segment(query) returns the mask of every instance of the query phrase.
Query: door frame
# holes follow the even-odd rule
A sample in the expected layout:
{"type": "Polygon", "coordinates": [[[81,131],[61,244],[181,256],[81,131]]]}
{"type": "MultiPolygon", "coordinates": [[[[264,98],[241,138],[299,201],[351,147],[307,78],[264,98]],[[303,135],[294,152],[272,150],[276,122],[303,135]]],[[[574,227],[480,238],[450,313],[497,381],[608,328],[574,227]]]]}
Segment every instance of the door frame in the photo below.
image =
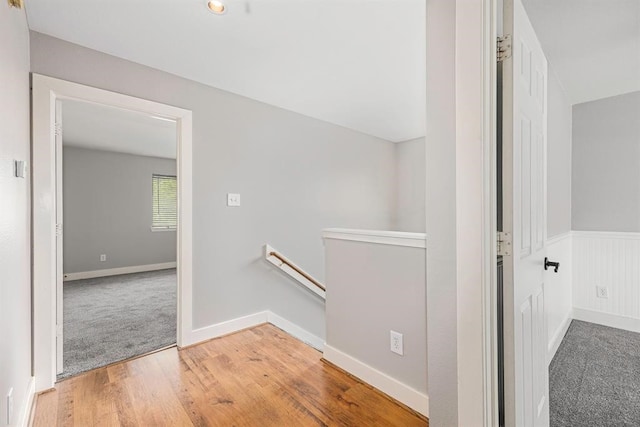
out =
{"type": "Polygon", "coordinates": [[[55,142],[56,122],[56,101],[66,99],[99,104],[175,120],[177,125],[177,159],[179,225],[177,231],[177,343],[179,348],[191,342],[192,329],[192,225],[192,112],[184,109],[54,78],[32,73],[32,265],[33,355],[33,372],[36,384],[36,393],[53,388],[56,380],[56,285],[56,146],[55,142]]]}
{"type": "Polygon", "coordinates": [[[500,0],[428,0],[427,5],[427,107],[426,111],[427,203],[427,282],[429,417],[432,424],[498,426],[497,301],[497,265],[496,230],[497,210],[496,155],[497,87],[496,42],[500,0]],[[443,193],[449,196],[455,192],[454,200],[440,201],[443,193]],[[444,224],[439,218],[454,218],[444,224]],[[430,196],[437,202],[429,206],[430,196]]]}
{"type": "Polygon", "coordinates": [[[455,42],[456,164],[456,193],[457,323],[458,425],[498,426],[499,415],[498,411],[497,304],[497,63],[496,46],[499,11],[499,0],[457,0],[455,16],[456,38],[455,42]]]}

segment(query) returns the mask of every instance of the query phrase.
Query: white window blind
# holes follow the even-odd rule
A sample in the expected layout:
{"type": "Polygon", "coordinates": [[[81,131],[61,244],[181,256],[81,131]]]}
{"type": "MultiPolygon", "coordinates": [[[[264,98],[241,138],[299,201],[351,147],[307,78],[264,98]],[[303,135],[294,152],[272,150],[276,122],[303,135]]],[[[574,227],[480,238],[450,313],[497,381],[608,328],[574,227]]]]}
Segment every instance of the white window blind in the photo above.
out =
{"type": "Polygon", "coordinates": [[[175,229],[177,225],[177,180],[175,176],[157,175],[153,173],[152,178],[153,212],[152,228],[157,229],[175,229]]]}

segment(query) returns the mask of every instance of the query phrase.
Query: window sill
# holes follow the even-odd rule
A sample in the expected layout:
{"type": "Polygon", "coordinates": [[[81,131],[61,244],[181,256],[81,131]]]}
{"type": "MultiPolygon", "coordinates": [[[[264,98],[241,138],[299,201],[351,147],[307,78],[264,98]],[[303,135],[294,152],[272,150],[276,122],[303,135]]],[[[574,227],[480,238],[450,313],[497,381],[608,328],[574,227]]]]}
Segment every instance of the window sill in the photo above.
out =
{"type": "Polygon", "coordinates": [[[150,230],[153,232],[173,232],[177,231],[177,228],[167,228],[161,227],[163,228],[157,227],[150,227],[150,230]]]}

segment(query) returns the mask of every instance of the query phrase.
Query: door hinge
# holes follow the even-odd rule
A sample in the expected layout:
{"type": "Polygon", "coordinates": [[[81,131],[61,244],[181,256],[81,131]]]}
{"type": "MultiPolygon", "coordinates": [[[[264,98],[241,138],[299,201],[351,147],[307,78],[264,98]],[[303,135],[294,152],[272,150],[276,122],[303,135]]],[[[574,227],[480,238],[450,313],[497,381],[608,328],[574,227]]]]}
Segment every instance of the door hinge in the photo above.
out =
{"type": "Polygon", "coordinates": [[[55,232],[56,236],[60,236],[62,235],[63,227],[62,223],[57,223],[55,227],[55,232]]]}
{"type": "Polygon", "coordinates": [[[501,62],[511,57],[512,55],[512,44],[511,35],[506,35],[497,38],[497,62],[501,62]]]}
{"type": "Polygon", "coordinates": [[[56,136],[61,137],[62,135],[62,125],[59,123],[55,123],[54,129],[55,135],[56,136]]]}
{"type": "Polygon", "coordinates": [[[506,256],[511,255],[511,250],[512,242],[511,233],[507,232],[497,232],[497,256],[506,256]]]}

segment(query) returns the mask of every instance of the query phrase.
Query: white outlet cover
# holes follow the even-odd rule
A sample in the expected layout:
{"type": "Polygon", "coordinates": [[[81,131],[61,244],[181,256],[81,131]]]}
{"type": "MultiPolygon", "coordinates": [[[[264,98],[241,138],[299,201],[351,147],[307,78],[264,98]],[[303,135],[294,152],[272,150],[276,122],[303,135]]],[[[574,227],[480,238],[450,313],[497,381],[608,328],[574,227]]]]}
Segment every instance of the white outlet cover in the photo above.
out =
{"type": "Polygon", "coordinates": [[[403,355],[403,334],[400,333],[392,330],[390,332],[390,350],[394,353],[398,354],[399,355],[403,355]]]}
{"type": "Polygon", "coordinates": [[[596,286],[597,297],[600,298],[608,298],[609,296],[608,288],[598,286],[597,288],[596,286]]]}
{"type": "Polygon", "coordinates": [[[100,261],[102,262],[106,261],[106,254],[101,254],[100,257],[100,261]]]}
{"type": "Polygon", "coordinates": [[[237,207],[240,206],[240,194],[234,193],[228,193],[227,196],[227,206],[233,207],[237,207]]]}

